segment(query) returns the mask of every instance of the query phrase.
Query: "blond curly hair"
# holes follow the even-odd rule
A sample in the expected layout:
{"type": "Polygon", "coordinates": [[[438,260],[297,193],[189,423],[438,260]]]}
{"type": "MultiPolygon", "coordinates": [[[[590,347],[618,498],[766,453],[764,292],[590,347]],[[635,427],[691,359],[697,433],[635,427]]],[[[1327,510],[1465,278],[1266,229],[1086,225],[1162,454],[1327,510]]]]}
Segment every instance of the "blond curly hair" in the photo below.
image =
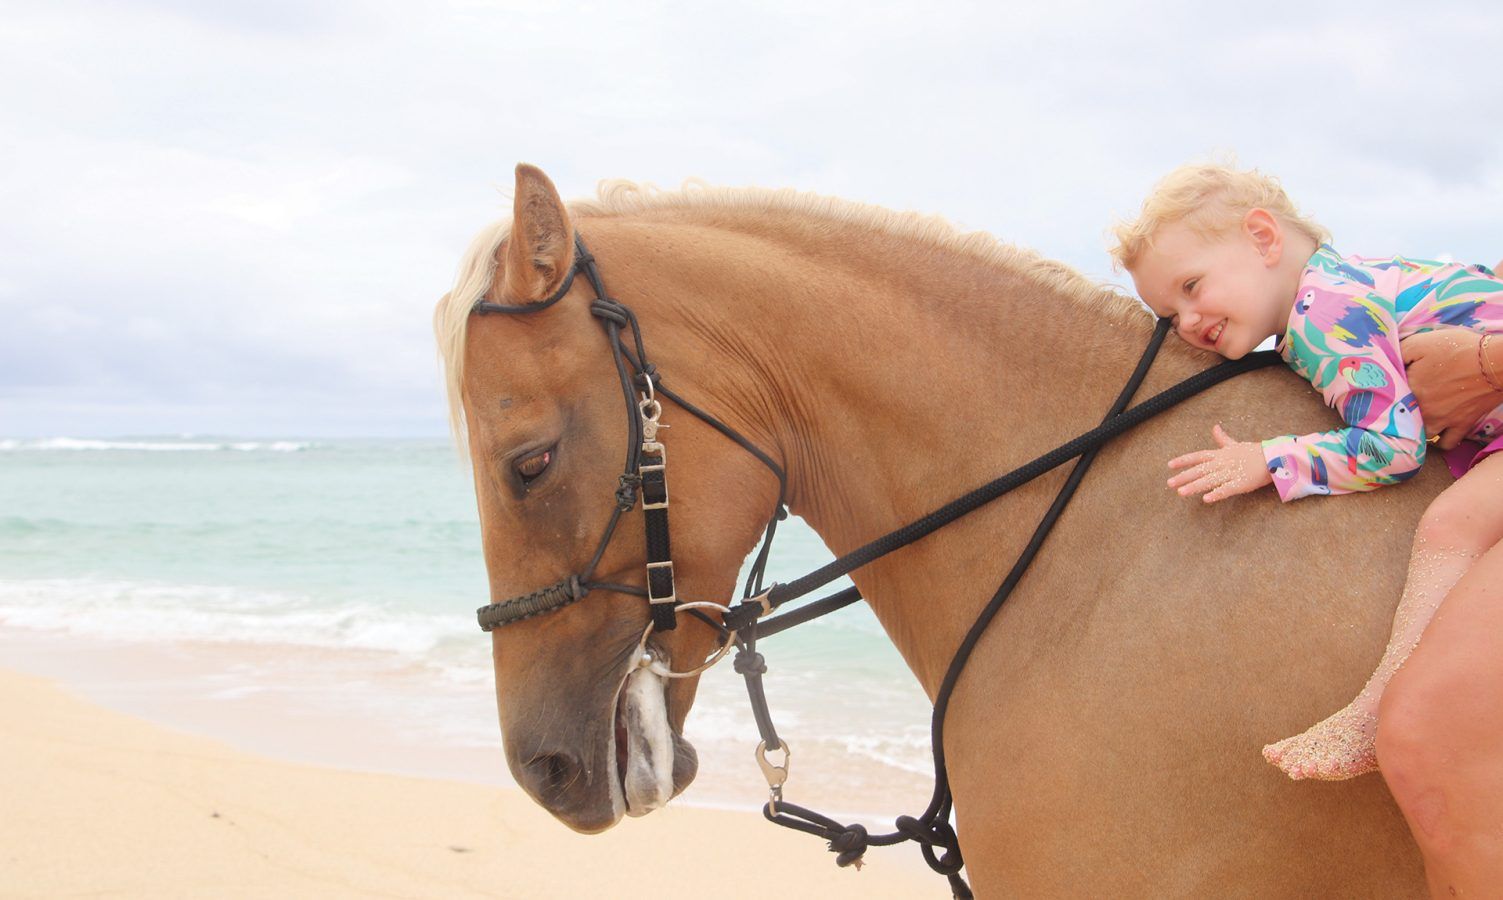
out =
{"type": "Polygon", "coordinates": [[[1117,243],[1109,251],[1118,270],[1131,270],[1165,225],[1180,221],[1197,233],[1207,236],[1223,234],[1237,227],[1249,210],[1261,208],[1274,215],[1283,225],[1309,237],[1317,244],[1329,241],[1329,232],[1321,225],[1299,212],[1276,178],[1255,170],[1239,170],[1230,162],[1181,165],[1159,181],[1145,200],[1139,216],[1132,221],[1120,221],[1111,229],[1117,243]]]}

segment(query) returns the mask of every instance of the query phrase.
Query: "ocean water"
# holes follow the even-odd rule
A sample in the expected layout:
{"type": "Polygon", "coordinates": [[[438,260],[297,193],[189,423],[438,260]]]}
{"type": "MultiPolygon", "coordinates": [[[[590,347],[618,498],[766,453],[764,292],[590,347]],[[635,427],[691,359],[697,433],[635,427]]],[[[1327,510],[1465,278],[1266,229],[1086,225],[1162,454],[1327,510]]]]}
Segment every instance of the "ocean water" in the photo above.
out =
{"type": "MultiPolygon", "coordinates": [[[[414,440],[280,440],[151,436],[113,439],[0,439],[0,636],[0,663],[42,669],[53,675],[92,671],[96,698],[257,749],[277,749],[279,732],[338,746],[340,734],[362,735],[353,765],[502,782],[509,780],[499,748],[487,638],[475,626],[473,610],[487,599],[477,520],[468,474],[447,442],[414,440]],[[102,675],[96,661],[125,659],[102,675]]],[[[927,700],[866,607],[859,605],[763,642],[769,698],[779,730],[795,752],[788,799],[855,812],[915,813],[925,805],[930,767],[927,700]]],[[[685,731],[701,755],[700,777],[683,799],[711,805],[758,806],[766,793],[751,754],[758,739],[740,679],[726,663],[706,674],[685,731]]],[[[789,581],[832,558],[804,523],[793,519],[781,526],[769,577],[789,581]]],[[[342,761],[334,750],[312,755],[325,762],[342,761]]]]}

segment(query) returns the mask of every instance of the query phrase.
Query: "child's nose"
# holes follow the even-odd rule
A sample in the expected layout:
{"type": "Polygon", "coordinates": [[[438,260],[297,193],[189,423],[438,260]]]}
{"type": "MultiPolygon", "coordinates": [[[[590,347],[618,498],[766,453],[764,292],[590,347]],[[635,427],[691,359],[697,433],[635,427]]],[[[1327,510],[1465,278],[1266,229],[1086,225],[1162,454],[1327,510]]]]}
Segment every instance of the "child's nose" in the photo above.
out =
{"type": "Polygon", "coordinates": [[[1197,329],[1201,318],[1199,314],[1191,311],[1182,311],[1178,318],[1178,326],[1177,330],[1180,335],[1187,338],[1198,333],[1197,329]]]}

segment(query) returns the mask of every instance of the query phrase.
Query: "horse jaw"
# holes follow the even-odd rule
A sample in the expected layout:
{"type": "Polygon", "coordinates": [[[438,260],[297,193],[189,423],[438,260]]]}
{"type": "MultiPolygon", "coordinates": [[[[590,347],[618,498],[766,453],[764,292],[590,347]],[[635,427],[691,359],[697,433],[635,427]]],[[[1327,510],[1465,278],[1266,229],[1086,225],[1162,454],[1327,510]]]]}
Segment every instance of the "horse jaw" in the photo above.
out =
{"type": "Polygon", "coordinates": [[[675,794],[674,773],[677,742],[669,724],[665,680],[647,667],[639,667],[626,678],[618,705],[614,741],[623,743],[614,754],[624,795],[626,815],[638,817],[663,806],[675,794]]]}

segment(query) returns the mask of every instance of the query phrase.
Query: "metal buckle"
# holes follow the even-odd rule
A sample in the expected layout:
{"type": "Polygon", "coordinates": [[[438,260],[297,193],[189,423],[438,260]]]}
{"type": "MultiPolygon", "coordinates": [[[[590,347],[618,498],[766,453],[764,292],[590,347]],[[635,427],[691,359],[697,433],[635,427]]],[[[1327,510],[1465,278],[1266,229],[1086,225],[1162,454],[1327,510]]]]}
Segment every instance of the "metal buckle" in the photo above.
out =
{"type": "Polygon", "coordinates": [[[649,562],[646,566],[648,573],[647,587],[648,599],[651,604],[676,603],[676,592],[665,597],[658,597],[652,594],[652,580],[651,575],[653,570],[665,568],[669,570],[670,577],[674,576],[672,560],[660,562],[649,562]]]}
{"type": "MultiPolygon", "coordinates": [[[[639,476],[651,471],[666,472],[666,448],[659,442],[644,442],[642,446],[643,454],[656,456],[660,462],[648,464],[639,465],[639,476]]],[[[663,509],[669,507],[669,496],[667,483],[665,477],[662,484],[663,492],[663,501],[654,503],[648,503],[645,498],[645,493],[643,499],[643,510],[663,509]]]]}

